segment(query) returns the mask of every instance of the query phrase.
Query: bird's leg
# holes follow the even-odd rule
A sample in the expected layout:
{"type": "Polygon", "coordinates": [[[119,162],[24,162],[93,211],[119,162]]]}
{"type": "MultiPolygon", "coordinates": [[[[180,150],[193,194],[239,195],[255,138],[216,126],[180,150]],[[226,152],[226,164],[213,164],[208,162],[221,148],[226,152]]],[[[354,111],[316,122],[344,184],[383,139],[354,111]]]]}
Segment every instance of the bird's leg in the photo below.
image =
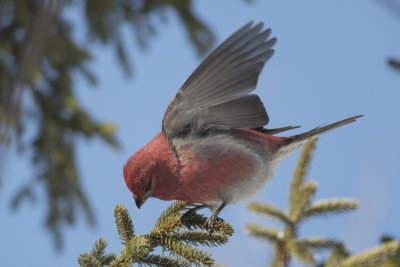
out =
{"type": "Polygon", "coordinates": [[[214,228],[215,222],[222,219],[218,217],[219,214],[222,210],[227,204],[226,202],[223,202],[217,210],[213,212],[213,213],[206,221],[204,225],[206,229],[211,230],[214,228]]]}
{"type": "Polygon", "coordinates": [[[193,219],[193,218],[196,213],[196,211],[203,209],[207,207],[206,204],[204,204],[199,206],[198,206],[194,208],[189,209],[186,213],[183,214],[180,220],[182,224],[189,228],[190,223],[193,219]]]}

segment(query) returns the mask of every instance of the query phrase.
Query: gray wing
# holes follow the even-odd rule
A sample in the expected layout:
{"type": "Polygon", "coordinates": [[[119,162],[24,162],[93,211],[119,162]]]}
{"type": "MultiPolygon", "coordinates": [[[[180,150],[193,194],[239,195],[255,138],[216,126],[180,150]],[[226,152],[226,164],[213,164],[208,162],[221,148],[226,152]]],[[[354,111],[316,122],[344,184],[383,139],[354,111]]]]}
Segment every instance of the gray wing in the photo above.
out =
{"type": "Polygon", "coordinates": [[[175,137],[180,137],[190,134],[200,135],[213,130],[241,128],[256,128],[266,125],[269,120],[267,113],[260,99],[256,94],[248,94],[256,88],[258,78],[266,62],[274,53],[272,46],[277,42],[276,38],[268,39],[272,29],[262,30],[263,22],[255,25],[251,22],[238,30],[213,51],[199,66],[182,86],[168,107],[163,119],[162,126],[163,131],[169,140],[175,137]]]}

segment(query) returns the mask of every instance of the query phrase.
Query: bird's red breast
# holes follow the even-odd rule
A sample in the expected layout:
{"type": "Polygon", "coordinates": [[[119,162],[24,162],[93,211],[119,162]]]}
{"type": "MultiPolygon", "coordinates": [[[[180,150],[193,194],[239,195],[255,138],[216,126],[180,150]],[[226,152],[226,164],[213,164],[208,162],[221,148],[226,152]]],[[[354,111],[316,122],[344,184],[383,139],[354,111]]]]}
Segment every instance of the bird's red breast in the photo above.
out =
{"type": "Polygon", "coordinates": [[[211,149],[205,145],[201,145],[194,147],[190,144],[182,148],[183,153],[180,156],[181,163],[180,180],[180,185],[176,192],[176,198],[190,202],[201,203],[205,203],[217,198],[221,191],[227,188],[232,184],[248,178],[252,176],[256,170],[257,163],[252,156],[236,148],[229,149],[229,148],[222,149],[217,147],[211,149]]]}

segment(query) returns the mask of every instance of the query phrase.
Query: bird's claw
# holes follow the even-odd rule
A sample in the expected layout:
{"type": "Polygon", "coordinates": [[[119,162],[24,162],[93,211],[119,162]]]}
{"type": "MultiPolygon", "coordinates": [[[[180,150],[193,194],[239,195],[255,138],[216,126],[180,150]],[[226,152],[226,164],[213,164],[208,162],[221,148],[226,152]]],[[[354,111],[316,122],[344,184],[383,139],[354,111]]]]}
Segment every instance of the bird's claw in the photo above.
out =
{"type": "Polygon", "coordinates": [[[216,230],[216,224],[218,224],[218,222],[222,222],[224,221],[223,219],[218,217],[210,216],[206,221],[204,224],[204,226],[208,231],[212,231],[216,230]]]}
{"type": "Polygon", "coordinates": [[[189,210],[190,211],[188,211],[182,215],[180,220],[181,222],[186,228],[191,229],[191,223],[193,220],[195,213],[196,212],[193,212],[189,210]]]}

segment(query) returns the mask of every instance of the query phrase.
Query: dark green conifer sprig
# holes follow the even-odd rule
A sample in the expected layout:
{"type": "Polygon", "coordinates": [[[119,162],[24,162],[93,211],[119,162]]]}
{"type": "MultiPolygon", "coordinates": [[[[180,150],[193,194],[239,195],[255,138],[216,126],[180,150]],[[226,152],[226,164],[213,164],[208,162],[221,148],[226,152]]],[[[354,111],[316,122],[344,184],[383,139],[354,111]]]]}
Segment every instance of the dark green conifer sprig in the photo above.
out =
{"type": "Polygon", "coordinates": [[[103,239],[96,243],[91,253],[85,253],[80,255],[78,261],[81,266],[131,266],[135,263],[139,265],[152,266],[209,266],[213,265],[215,261],[209,253],[196,247],[200,245],[209,247],[222,245],[228,242],[229,237],[233,235],[234,229],[227,223],[219,221],[216,226],[217,230],[213,232],[209,232],[204,228],[204,224],[207,218],[202,215],[195,214],[193,219],[188,226],[191,230],[187,230],[180,220],[182,213],[195,205],[181,201],[175,201],[164,211],[158,219],[153,229],[147,234],[135,235],[134,227],[131,218],[124,205],[115,206],[114,215],[118,233],[124,246],[121,253],[117,258],[115,255],[104,255],[106,243],[103,239]],[[161,255],[152,253],[159,246],[170,255],[161,255]]]}
{"type": "Polygon", "coordinates": [[[315,182],[305,181],[309,166],[318,139],[314,139],[304,146],[298,161],[291,184],[289,198],[290,198],[289,211],[284,211],[270,204],[253,202],[248,205],[249,210],[257,214],[268,216],[278,220],[284,224],[284,230],[269,228],[253,223],[247,225],[245,231],[253,236],[267,241],[273,244],[275,251],[275,256],[270,266],[275,267],[288,267],[292,256],[302,262],[311,265],[315,265],[315,254],[318,249],[330,249],[331,253],[327,260],[321,266],[329,267],[338,266],[342,267],[357,266],[378,266],[372,264],[377,264],[389,259],[400,252],[400,243],[396,241],[390,241],[378,247],[356,255],[351,255],[345,245],[340,241],[333,239],[320,237],[299,239],[297,231],[303,221],[314,216],[328,215],[334,213],[341,213],[345,211],[352,210],[357,207],[357,202],[348,198],[330,199],[313,201],[317,186],[315,182]]]}
{"type": "Polygon", "coordinates": [[[114,260],[116,256],[113,254],[106,254],[105,251],[107,245],[107,241],[104,239],[100,238],[99,240],[95,242],[94,246],[90,254],[86,253],[80,255],[78,261],[81,266],[101,266],[108,265],[114,260]]]}
{"type": "Polygon", "coordinates": [[[392,238],[387,236],[384,236],[381,241],[382,245],[355,255],[350,256],[350,253],[347,251],[340,251],[340,247],[333,249],[329,258],[317,265],[319,267],[350,267],[348,266],[362,267],[366,266],[373,267],[396,267],[400,266],[400,243],[392,238]]]}

